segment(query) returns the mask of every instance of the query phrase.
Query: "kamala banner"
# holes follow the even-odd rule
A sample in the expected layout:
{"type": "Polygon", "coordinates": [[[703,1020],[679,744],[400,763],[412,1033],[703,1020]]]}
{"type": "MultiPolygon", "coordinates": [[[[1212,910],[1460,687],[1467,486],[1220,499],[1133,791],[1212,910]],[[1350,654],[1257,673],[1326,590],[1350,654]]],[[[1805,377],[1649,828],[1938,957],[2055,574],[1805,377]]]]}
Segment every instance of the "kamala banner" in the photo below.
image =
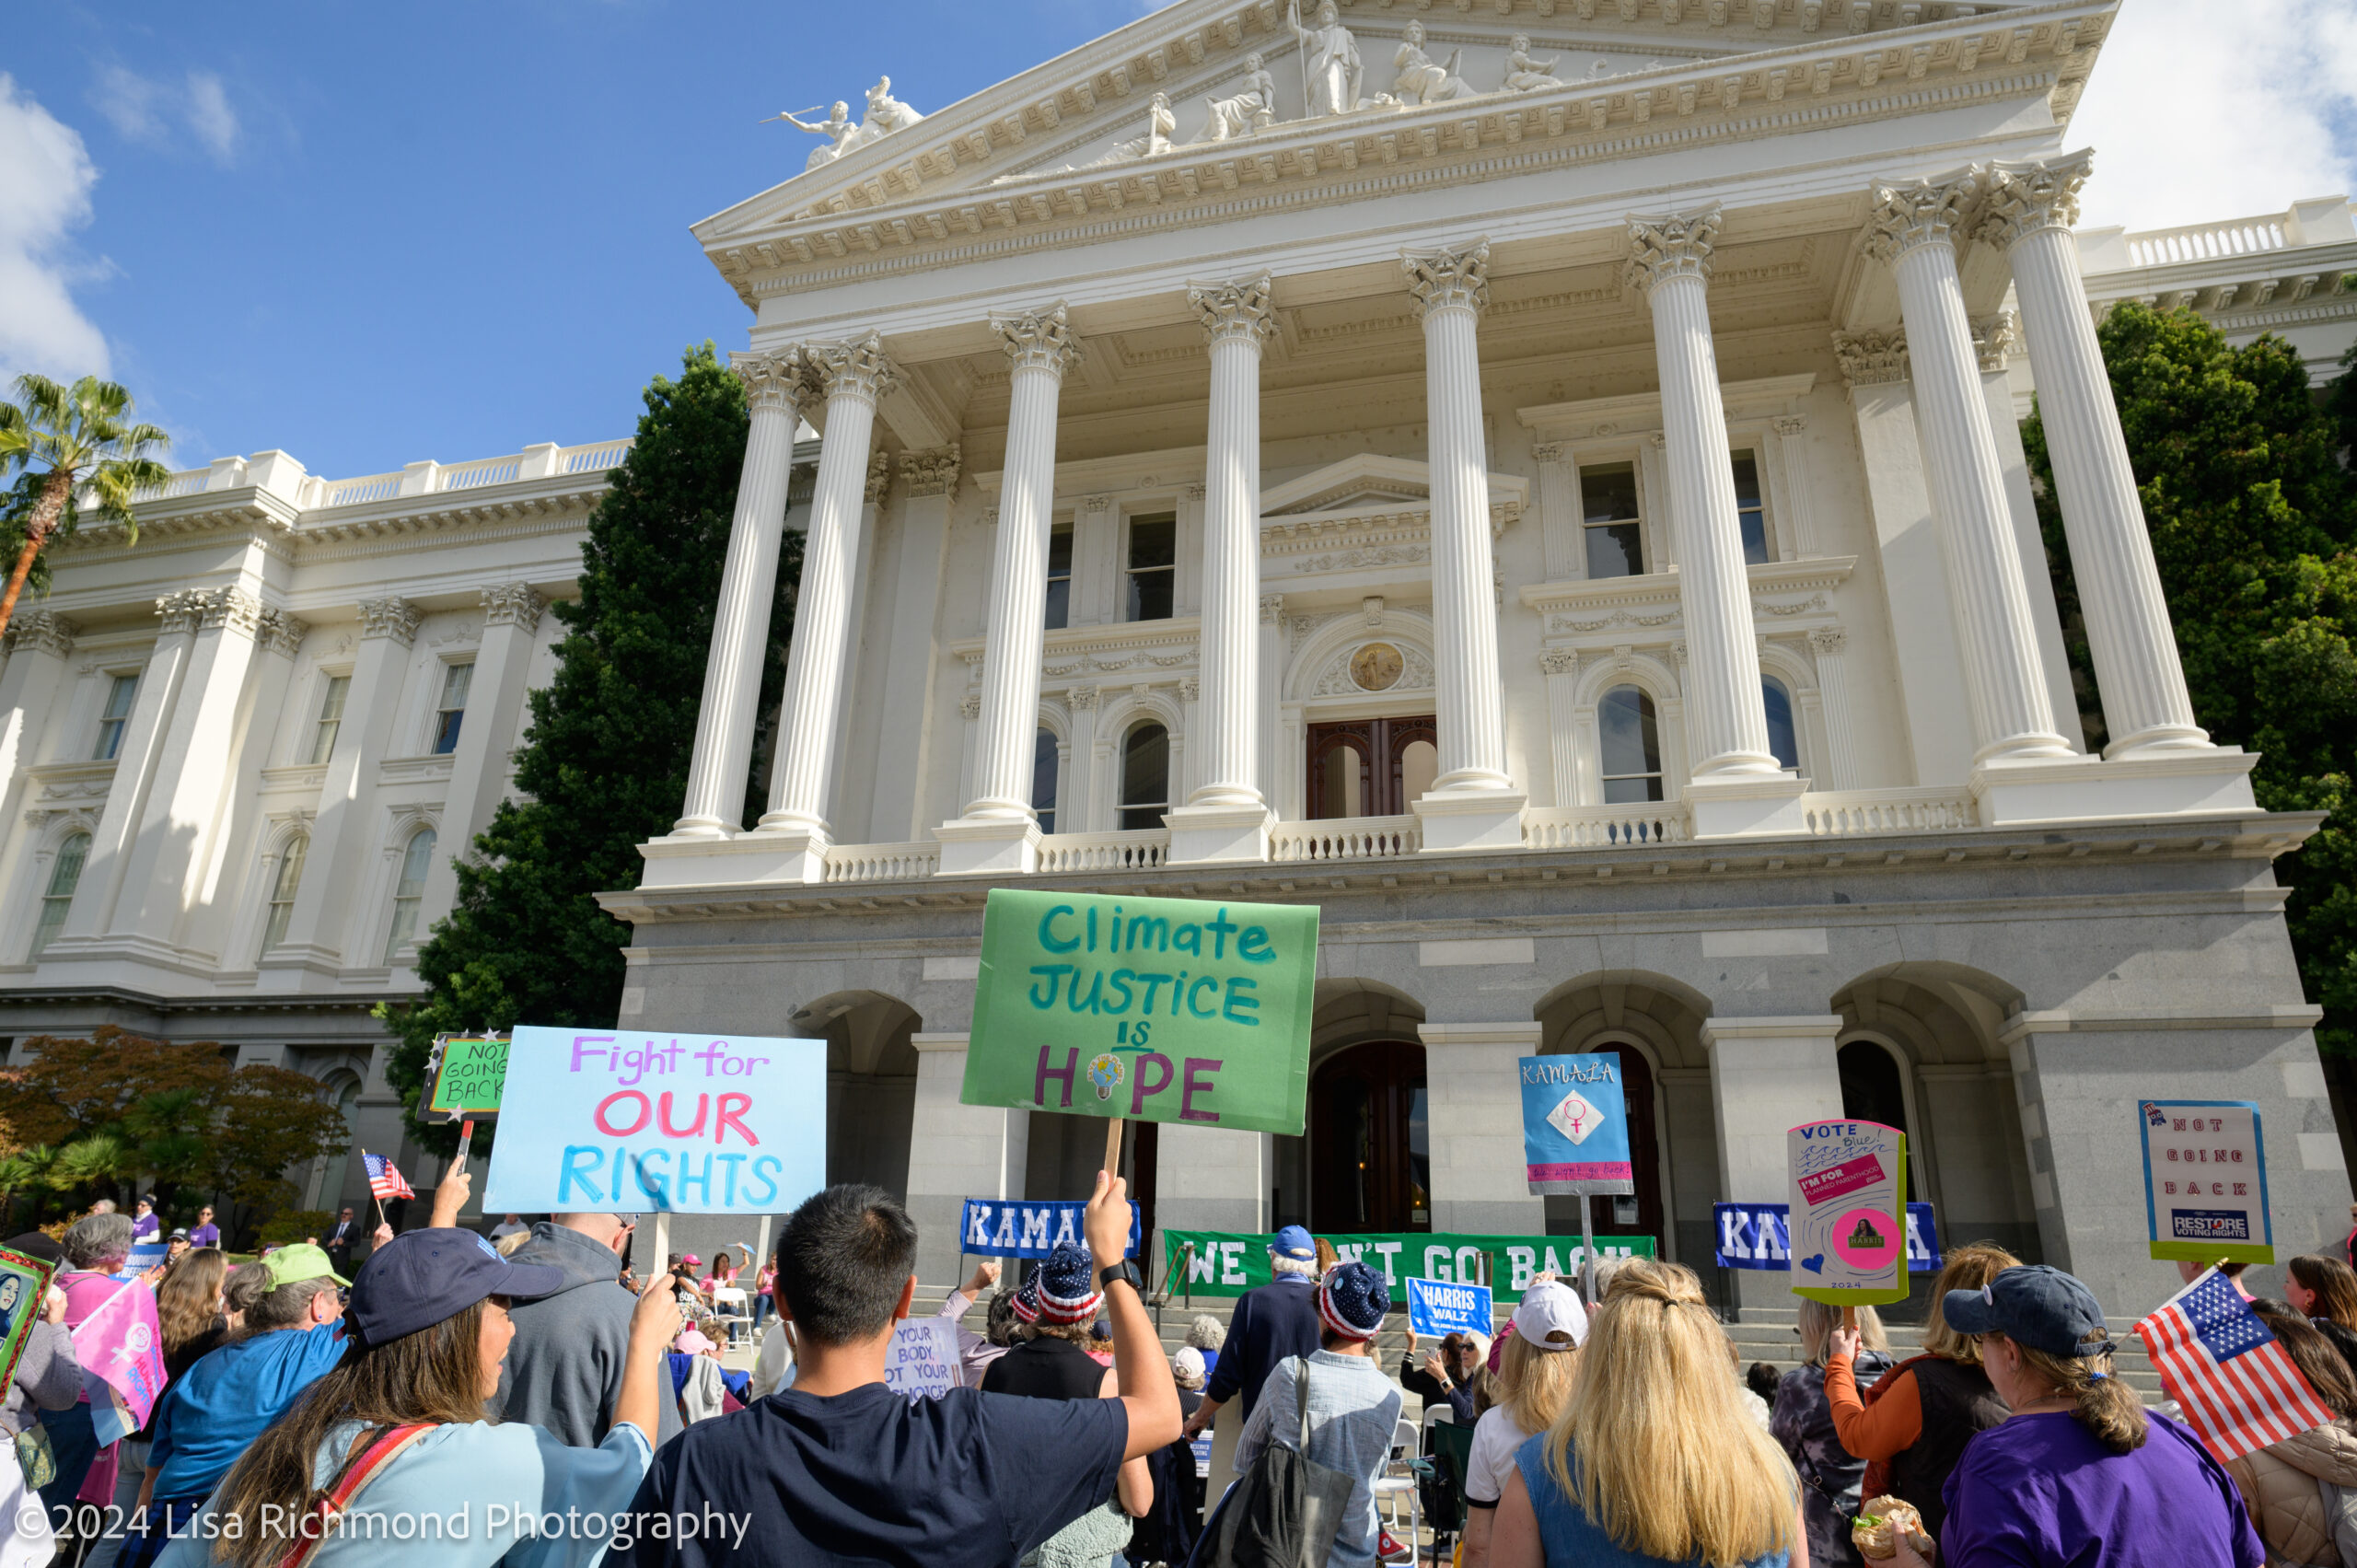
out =
{"type": "Polygon", "coordinates": [[[826,1184],[826,1043],[823,1040],[701,1036],[524,1027],[512,1031],[506,1081],[529,1086],[522,1098],[504,1100],[483,1200],[486,1211],[527,1213],[666,1211],[683,1214],[769,1214],[786,1213],[826,1184]]]}
{"type": "MultiPolygon", "coordinates": [[[[965,1202],[961,1225],[961,1254],[1043,1260],[1063,1242],[1086,1247],[1082,1218],[1086,1201],[1013,1201],[969,1199],[965,1202]]],[[[1131,1221],[1126,1257],[1140,1257],[1141,1222],[1139,1202],[1130,1202],[1131,1221]]]]}
{"type": "MultiPolygon", "coordinates": [[[[1360,1260],[1383,1272],[1395,1310],[1405,1306],[1409,1278],[1442,1283],[1480,1283],[1485,1253],[1494,1272],[1489,1283],[1498,1302],[1517,1303],[1535,1274],[1544,1270],[1567,1278],[1585,1268],[1577,1237],[1426,1233],[1351,1235],[1326,1233],[1319,1237],[1333,1245],[1342,1260],[1360,1260]]],[[[1272,1280],[1268,1252],[1272,1235],[1162,1229],[1161,1234],[1170,1295],[1236,1296],[1272,1280]]],[[[1655,1237],[1611,1236],[1596,1237],[1598,1261],[1656,1254],[1655,1237]]]]}
{"type": "MultiPolygon", "coordinates": [[[[1791,1270],[1787,1204],[1778,1203],[1720,1203],[1714,1205],[1715,1260],[1719,1267],[1758,1271],[1782,1272],[1791,1270]]],[[[1945,1265],[1931,1204],[1910,1202],[1907,1206],[1905,1249],[1910,1273],[1934,1273],[1945,1265]]]]}
{"type": "Polygon", "coordinates": [[[1302,1134],[1318,918],[1316,906],[1277,906],[994,889],[988,893],[981,955],[961,1100],[966,1104],[1043,1109],[1092,1116],[1189,1122],[1292,1135],[1302,1134]]]}
{"type": "Polygon", "coordinates": [[[2138,1104],[2151,1256],[2157,1260],[2216,1262],[2270,1263],[2274,1261],[2260,1114],[2256,1102],[2146,1100],[2138,1104]]]}
{"type": "Polygon", "coordinates": [[[1623,1195],[1634,1192],[1628,1125],[1618,1054],[1606,1053],[1529,1056],[1518,1059],[1528,1188],[1533,1194],[1623,1195]]]}

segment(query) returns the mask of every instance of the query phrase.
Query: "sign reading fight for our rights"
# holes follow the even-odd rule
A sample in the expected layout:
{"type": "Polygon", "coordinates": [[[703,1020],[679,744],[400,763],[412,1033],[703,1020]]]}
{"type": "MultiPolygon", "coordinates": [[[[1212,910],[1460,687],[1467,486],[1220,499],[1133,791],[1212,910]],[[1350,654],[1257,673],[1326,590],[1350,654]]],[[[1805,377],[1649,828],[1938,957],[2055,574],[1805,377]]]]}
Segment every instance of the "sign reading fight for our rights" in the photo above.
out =
{"type": "Polygon", "coordinates": [[[1316,908],[999,889],[990,891],[962,1100],[970,1105],[1021,1107],[1089,1115],[1192,1123],[1296,1135],[1302,1133],[1318,917],[1316,908]]]}
{"type": "Polygon", "coordinates": [[[786,1212],[825,1185],[826,1042],[822,1040],[661,1034],[527,1027],[515,1029],[509,1047],[498,1134],[483,1198],[486,1210],[528,1213],[668,1211],[688,1214],[774,1214],[786,1212]]]}

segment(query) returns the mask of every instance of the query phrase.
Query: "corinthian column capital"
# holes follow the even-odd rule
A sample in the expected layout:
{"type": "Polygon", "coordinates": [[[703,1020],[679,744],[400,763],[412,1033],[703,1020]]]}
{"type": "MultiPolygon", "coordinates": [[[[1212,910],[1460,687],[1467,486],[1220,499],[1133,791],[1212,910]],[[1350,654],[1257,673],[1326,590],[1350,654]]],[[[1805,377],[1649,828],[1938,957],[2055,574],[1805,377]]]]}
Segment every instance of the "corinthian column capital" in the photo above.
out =
{"type": "Polygon", "coordinates": [[[750,410],[768,409],[791,412],[796,409],[803,374],[797,351],[774,355],[747,352],[731,353],[728,367],[744,386],[750,410]]]}
{"type": "Polygon", "coordinates": [[[61,658],[71,655],[80,628],[68,618],[45,610],[20,610],[11,620],[4,643],[10,649],[30,646],[61,658]]]}
{"type": "Polygon", "coordinates": [[[389,636],[404,646],[410,645],[423,616],[418,607],[398,597],[363,601],[359,606],[363,640],[389,636]]]}
{"type": "Polygon", "coordinates": [[[1660,283],[1678,277],[1709,278],[1716,241],[1722,224],[1722,212],[1715,208],[1697,215],[1631,215],[1625,221],[1631,254],[1624,266],[1624,279],[1631,287],[1648,296],[1660,283]]]}
{"type": "Polygon", "coordinates": [[[2003,251],[2028,235],[2049,227],[2070,229],[2078,219],[2080,192],[2092,169],[2092,149],[2055,159],[2001,162],[1991,165],[1986,175],[1987,195],[1974,228],[1975,237],[2003,251]]]}
{"type": "Polygon", "coordinates": [[[1980,186],[1977,175],[1968,171],[1945,180],[1910,181],[1875,185],[1872,193],[1873,209],[1866,228],[1865,247],[1869,254],[1889,265],[1921,246],[1953,243],[1956,231],[1965,225],[1980,186]]]}
{"type": "Polygon", "coordinates": [[[959,443],[952,442],[945,447],[903,454],[900,459],[900,469],[911,496],[942,495],[955,494],[961,468],[962,456],[959,443]]]}
{"type": "Polygon", "coordinates": [[[883,350],[880,335],[872,331],[861,338],[832,344],[810,345],[801,351],[809,371],[828,398],[853,397],[873,404],[899,386],[900,373],[883,350]]]}
{"type": "Polygon", "coordinates": [[[1083,358],[1083,345],[1071,327],[1065,304],[1060,301],[1044,310],[1010,315],[992,315],[990,328],[999,336],[1014,370],[1047,370],[1060,379],[1083,358]]]}
{"type": "Polygon", "coordinates": [[[1239,283],[1189,285],[1189,301],[1213,345],[1225,341],[1243,341],[1256,343],[1273,332],[1275,324],[1270,302],[1272,280],[1266,272],[1256,278],[1239,283]]]}
{"type": "Polygon", "coordinates": [[[1402,263],[1408,287],[1423,315],[1447,308],[1468,309],[1479,315],[1488,305],[1487,278],[1490,247],[1485,238],[1459,250],[1442,249],[1424,253],[1402,252],[1402,263]]]}

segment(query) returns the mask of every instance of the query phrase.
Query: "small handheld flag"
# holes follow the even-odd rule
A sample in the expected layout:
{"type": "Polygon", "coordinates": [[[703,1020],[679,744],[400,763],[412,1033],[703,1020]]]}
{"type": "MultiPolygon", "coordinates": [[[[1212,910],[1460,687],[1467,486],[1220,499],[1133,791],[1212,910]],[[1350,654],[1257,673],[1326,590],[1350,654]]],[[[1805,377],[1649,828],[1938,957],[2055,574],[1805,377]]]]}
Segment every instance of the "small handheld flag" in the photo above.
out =
{"type": "Polygon", "coordinates": [[[363,1158],[372,1193],[380,1201],[400,1198],[414,1198],[414,1191],[389,1157],[363,1152],[363,1158]]]}
{"type": "Polygon", "coordinates": [[[2299,1371],[2289,1353],[2227,1277],[2212,1269],[2135,1326],[2168,1393],[2180,1403],[2189,1423],[2223,1462],[2322,1426],[2334,1419],[2299,1371]]]}

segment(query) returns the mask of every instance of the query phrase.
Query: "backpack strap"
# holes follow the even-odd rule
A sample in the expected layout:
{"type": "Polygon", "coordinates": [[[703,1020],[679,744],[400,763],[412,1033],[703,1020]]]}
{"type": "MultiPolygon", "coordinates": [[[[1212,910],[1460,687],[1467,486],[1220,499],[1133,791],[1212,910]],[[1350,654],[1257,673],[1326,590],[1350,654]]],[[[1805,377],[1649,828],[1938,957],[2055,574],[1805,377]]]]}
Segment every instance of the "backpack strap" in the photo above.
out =
{"type": "Polygon", "coordinates": [[[400,1455],[440,1424],[428,1423],[392,1426],[357,1437],[347,1452],[345,1461],[328,1486],[312,1493],[303,1516],[302,1537],[282,1560],[278,1568],[302,1568],[326,1539],[359,1493],[400,1455]]]}

